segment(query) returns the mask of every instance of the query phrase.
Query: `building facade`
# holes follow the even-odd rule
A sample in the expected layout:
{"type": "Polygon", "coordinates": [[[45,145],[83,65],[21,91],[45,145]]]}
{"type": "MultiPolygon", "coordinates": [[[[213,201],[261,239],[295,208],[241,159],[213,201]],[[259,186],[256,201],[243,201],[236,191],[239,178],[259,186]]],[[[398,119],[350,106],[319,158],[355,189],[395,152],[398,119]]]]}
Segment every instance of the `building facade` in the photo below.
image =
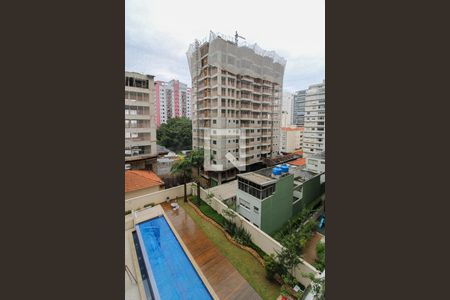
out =
{"type": "Polygon", "coordinates": [[[281,130],[281,146],[280,151],[285,154],[288,153],[294,152],[296,150],[301,150],[302,148],[303,138],[303,134],[304,128],[302,127],[282,127],[281,130]]]}
{"type": "Polygon", "coordinates": [[[306,90],[300,90],[302,91],[298,91],[293,94],[292,103],[292,124],[298,126],[304,126],[305,106],[305,104],[306,90]]]}
{"type": "Polygon", "coordinates": [[[284,127],[288,127],[292,125],[292,114],[293,110],[292,108],[293,94],[287,91],[283,91],[282,101],[282,105],[281,126],[284,127]]]}
{"type": "Polygon", "coordinates": [[[317,154],[325,151],[325,81],[322,83],[311,85],[306,92],[305,101],[305,118],[304,131],[303,146],[304,156],[307,157],[313,154],[317,154]]]}
{"type": "Polygon", "coordinates": [[[238,175],[238,189],[236,195],[236,211],[243,217],[266,233],[270,234],[281,228],[292,216],[297,214],[320,196],[321,192],[321,187],[320,176],[311,172],[306,171],[299,167],[294,166],[290,166],[288,172],[276,176],[272,174],[273,168],[262,169],[255,172],[251,172],[238,175]]]}
{"type": "Polygon", "coordinates": [[[239,170],[250,170],[265,158],[279,154],[282,84],[286,61],[272,52],[267,52],[254,45],[239,45],[231,39],[211,33],[208,41],[196,42],[190,45],[187,55],[192,79],[193,127],[193,148],[200,148],[205,150],[204,175],[212,186],[235,179],[239,170]]]}
{"type": "Polygon", "coordinates": [[[147,159],[152,158],[157,156],[156,136],[156,128],[154,104],[154,93],[153,89],[154,83],[154,76],[131,72],[125,72],[125,163],[133,165],[139,165],[143,166],[143,162],[147,159]]]}
{"type": "Polygon", "coordinates": [[[309,155],[306,159],[306,169],[309,171],[316,173],[321,173],[325,172],[325,152],[321,152],[321,153],[309,155]]]}
{"type": "Polygon", "coordinates": [[[191,88],[188,88],[186,84],[182,83],[177,80],[172,80],[168,82],[160,81],[155,81],[155,91],[156,99],[155,103],[156,117],[156,123],[158,128],[162,124],[167,122],[169,119],[179,117],[186,117],[191,118],[191,88]]]}

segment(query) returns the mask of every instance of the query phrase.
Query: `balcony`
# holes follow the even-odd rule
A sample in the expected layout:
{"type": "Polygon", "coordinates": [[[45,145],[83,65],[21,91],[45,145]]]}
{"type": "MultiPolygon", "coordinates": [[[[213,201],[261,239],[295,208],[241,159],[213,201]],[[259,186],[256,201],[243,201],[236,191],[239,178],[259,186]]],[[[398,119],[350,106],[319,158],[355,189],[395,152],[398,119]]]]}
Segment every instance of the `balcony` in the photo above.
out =
{"type": "Polygon", "coordinates": [[[149,120],[150,118],[150,114],[125,114],[125,119],[130,120],[149,120]]]}

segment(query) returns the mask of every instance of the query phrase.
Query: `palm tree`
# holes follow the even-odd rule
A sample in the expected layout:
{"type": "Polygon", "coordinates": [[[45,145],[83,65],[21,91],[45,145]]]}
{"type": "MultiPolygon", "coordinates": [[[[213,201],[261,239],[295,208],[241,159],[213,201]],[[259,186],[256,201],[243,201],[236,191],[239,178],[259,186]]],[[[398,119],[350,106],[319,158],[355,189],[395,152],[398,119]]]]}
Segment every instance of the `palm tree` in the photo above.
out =
{"type": "Polygon", "coordinates": [[[201,149],[196,149],[198,150],[193,150],[190,155],[190,159],[191,161],[192,167],[197,168],[197,175],[195,179],[197,188],[197,197],[200,198],[200,177],[201,179],[200,171],[203,166],[204,162],[204,151],[201,149]]]}
{"type": "Polygon", "coordinates": [[[192,164],[191,159],[181,158],[181,159],[174,163],[171,168],[171,173],[174,174],[178,174],[182,175],[184,184],[184,202],[187,202],[187,177],[191,176],[192,170],[192,164]]]}

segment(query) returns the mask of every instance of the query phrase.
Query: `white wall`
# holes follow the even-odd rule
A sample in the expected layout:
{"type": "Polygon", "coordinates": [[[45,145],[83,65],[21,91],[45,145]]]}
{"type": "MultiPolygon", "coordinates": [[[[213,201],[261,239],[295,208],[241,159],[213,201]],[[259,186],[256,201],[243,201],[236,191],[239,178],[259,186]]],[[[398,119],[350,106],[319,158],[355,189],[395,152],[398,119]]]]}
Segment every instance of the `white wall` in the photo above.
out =
{"type": "MultiPolygon", "coordinates": [[[[184,196],[184,185],[179,186],[152,193],[136,197],[125,200],[125,211],[132,210],[136,210],[140,209],[144,207],[144,205],[151,204],[159,204],[165,202],[167,199],[167,197],[171,200],[184,196]]],[[[192,191],[191,187],[192,183],[187,183],[187,195],[191,195],[192,191]]]]}

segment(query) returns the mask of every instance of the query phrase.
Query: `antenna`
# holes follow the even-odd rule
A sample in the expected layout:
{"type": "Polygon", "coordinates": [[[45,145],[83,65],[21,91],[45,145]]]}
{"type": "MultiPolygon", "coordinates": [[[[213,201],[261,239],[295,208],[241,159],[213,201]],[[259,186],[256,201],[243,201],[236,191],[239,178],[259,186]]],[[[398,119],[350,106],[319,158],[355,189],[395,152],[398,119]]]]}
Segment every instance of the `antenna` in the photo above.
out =
{"type": "Polygon", "coordinates": [[[245,38],[241,36],[239,36],[237,30],[235,33],[235,44],[237,47],[238,43],[238,38],[244,39],[245,41],[245,38]]]}

